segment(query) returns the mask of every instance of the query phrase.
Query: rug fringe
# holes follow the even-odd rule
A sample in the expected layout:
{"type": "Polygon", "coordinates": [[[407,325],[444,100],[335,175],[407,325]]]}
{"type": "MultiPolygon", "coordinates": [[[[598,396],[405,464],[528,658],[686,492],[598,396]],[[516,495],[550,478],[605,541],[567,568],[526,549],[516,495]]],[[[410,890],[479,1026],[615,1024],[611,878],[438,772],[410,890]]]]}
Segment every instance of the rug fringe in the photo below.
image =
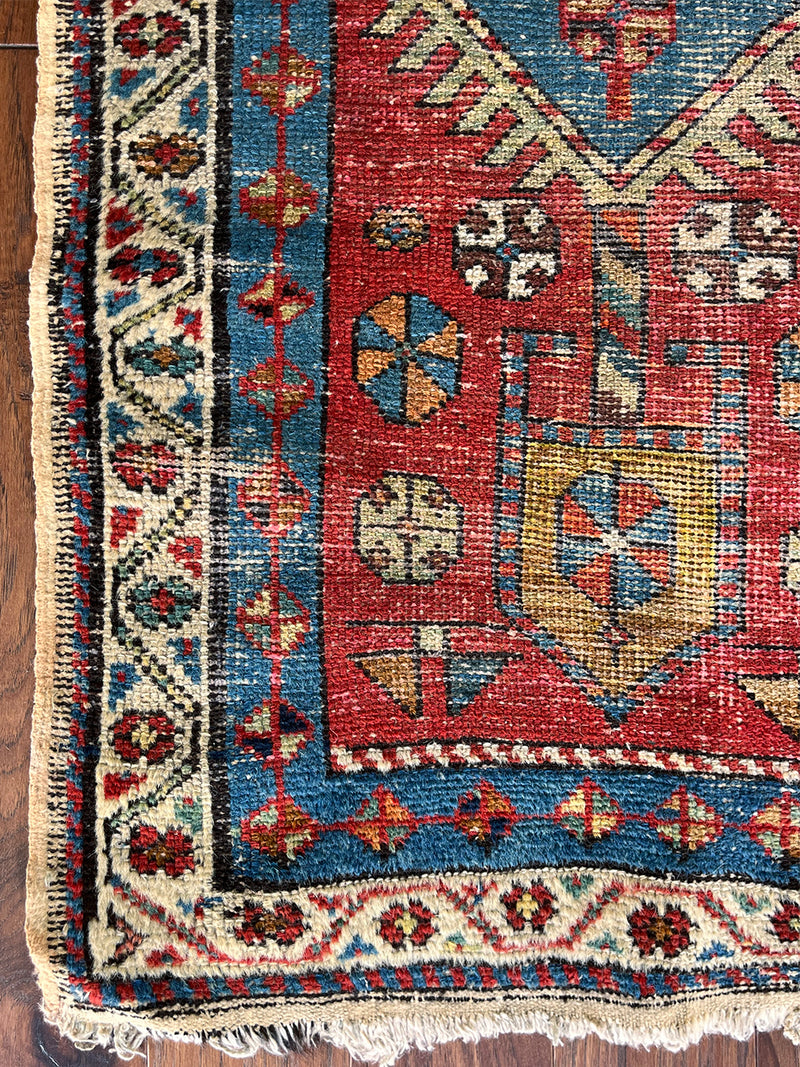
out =
{"type": "Polygon", "coordinates": [[[654,1027],[646,1011],[633,1027],[608,1018],[614,1008],[596,1005],[568,1014],[537,1010],[475,1012],[439,1018],[425,1015],[394,1015],[372,1020],[296,1022],[268,1026],[242,1025],[219,1031],[174,1032],[156,1025],[116,1021],[91,1023],[79,1012],[68,1009],[68,1015],[47,1020],[84,1052],[99,1046],[112,1048],[121,1060],[145,1059],[147,1040],[205,1043],[233,1058],[248,1058],[263,1051],[279,1057],[326,1041],[348,1052],[356,1060],[389,1067],[410,1050],[431,1051],[438,1045],[458,1040],[472,1043],[507,1034],[541,1034],[557,1044],[593,1035],[611,1043],[644,1049],[659,1047],[677,1053],[712,1033],[745,1041],[758,1032],[780,1030],[793,1043],[800,1046],[800,1012],[794,1004],[742,1009],[736,1004],[699,1012],[696,1005],[685,1004],[674,1010],[671,1022],[654,1027]]]}
{"type": "Polygon", "coordinates": [[[274,1056],[282,1056],[317,1045],[322,1035],[321,1028],[312,1023],[295,1023],[283,1026],[261,1027],[240,1027],[207,1038],[207,1044],[232,1057],[243,1058],[256,1055],[262,1050],[274,1056]]]}
{"type": "Polygon", "coordinates": [[[783,1009],[776,1012],[770,1009],[747,1013],[735,1008],[727,1008],[653,1032],[644,1021],[637,1027],[624,1026],[602,1018],[563,1017],[536,1011],[466,1016],[443,1020],[429,1017],[389,1019],[376,1023],[333,1023],[326,1026],[325,1040],[345,1049],[356,1059],[389,1067],[411,1049],[431,1052],[438,1045],[458,1040],[475,1043],[484,1038],[495,1038],[505,1034],[538,1034],[546,1036],[556,1045],[594,1035],[613,1044],[644,1049],[661,1047],[671,1052],[678,1052],[700,1041],[704,1036],[714,1033],[746,1041],[756,1032],[781,1029],[789,1040],[800,1046],[800,1013],[783,1009]]]}

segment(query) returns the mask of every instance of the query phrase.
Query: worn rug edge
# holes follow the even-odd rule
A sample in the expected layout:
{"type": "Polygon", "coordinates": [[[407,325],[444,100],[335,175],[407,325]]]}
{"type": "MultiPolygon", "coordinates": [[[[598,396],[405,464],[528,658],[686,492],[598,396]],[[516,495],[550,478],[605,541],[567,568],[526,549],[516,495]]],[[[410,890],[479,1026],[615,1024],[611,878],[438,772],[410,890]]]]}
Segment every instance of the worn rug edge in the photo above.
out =
{"type": "Polygon", "coordinates": [[[33,369],[32,453],[36,499],[36,616],[35,691],[32,721],[29,808],[29,847],[25,933],[41,991],[45,1019],[79,1048],[110,1047],[124,1060],[143,1055],[147,1039],[206,1043],[233,1057],[248,1057],[263,1051],[276,1055],[323,1040],[347,1050],[356,1059],[390,1065],[411,1048],[426,1050],[452,1040],[476,1041],[505,1034],[543,1034],[556,1043],[592,1035],[614,1043],[643,1048],[658,1046],[676,1052],[713,1033],[747,1041],[755,1032],[782,1029],[787,1038],[800,1046],[800,993],[739,996],[734,993],[715,993],[664,1006],[633,1007],[566,995],[557,1001],[546,993],[533,993],[514,1004],[494,995],[444,999],[433,1005],[415,998],[377,1006],[371,1001],[316,1007],[313,1022],[302,1006],[289,1004],[272,1010],[261,1006],[217,1005],[213,1014],[188,1013],[156,1020],[74,1002],[67,977],[53,959],[48,943],[59,924],[49,913],[48,891],[53,851],[49,820],[60,811],[51,798],[51,737],[54,720],[54,676],[57,629],[56,586],[57,504],[51,434],[53,367],[48,304],[59,168],[65,166],[67,144],[60,144],[57,122],[58,73],[57,0],[40,0],[38,15],[38,91],[33,147],[37,241],[31,273],[29,328],[33,369]]]}

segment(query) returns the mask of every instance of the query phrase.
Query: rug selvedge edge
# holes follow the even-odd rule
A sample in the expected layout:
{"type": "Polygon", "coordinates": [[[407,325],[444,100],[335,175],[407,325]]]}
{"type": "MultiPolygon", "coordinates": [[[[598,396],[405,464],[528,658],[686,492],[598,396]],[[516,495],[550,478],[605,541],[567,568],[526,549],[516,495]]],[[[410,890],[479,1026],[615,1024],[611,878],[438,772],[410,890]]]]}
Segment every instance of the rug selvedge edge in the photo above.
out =
{"type": "MultiPolygon", "coordinates": [[[[33,144],[37,228],[35,253],[30,275],[29,327],[34,381],[32,412],[32,450],[36,506],[36,579],[35,602],[36,617],[35,690],[32,723],[29,787],[29,850],[26,883],[26,937],[43,996],[46,1016],[59,1016],[64,1005],[57,968],[47,945],[50,924],[48,882],[50,819],[41,815],[52,810],[50,737],[53,726],[56,622],[55,583],[57,538],[53,529],[55,509],[54,466],[51,433],[54,355],[50,335],[49,283],[56,222],[56,113],[59,105],[58,36],[59,0],[41,0],[37,15],[38,63],[37,113],[33,144]]],[[[65,153],[63,171],[67,173],[69,156],[65,153]]]]}
{"type": "Polygon", "coordinates": [[[238,1059],[264,1052],[277,1056],[309,1048],[323,1040],[345,1050],[355,1059],[390,1067],[400,1056],[413,1049],[430,1051],[438,1045],[458,1040],[473,1042],[505,1035],[542,1035],[557,1044],[592,1037],[615,1044],[641,1049],[660,1048],[676,1053],[714,1034],[745,1042],[758,1033],[780,1030],[790,1042],[800,1046],[800,1001],[795,993],[773,993],[769,1004],[759,995],[733,999],[730,993],[685,1001],[668,1007],[613,1005],[613,1018],[606,1001],[575,997],[561,1000],[556,1008],[550,998],[533,1003],[535,992],[513,1003],[490,994],[467,1001],[455,998],[422,1008],[419,1000],[395,1001],[389,1010],[365,1003],[318,1005],[312,1022],[302,1007],[283,1006],[278,1016],[255,1006],[233,1006],[224,1013],[224,1021],[200,1014],[149,1020],[146,1015],[134,1021],[117,1011],[74,1006],[64,1000],[44,1017],[80,1049],[112,1048],[122,1060],[142,1056],[146,1041],[206,1044],[238,1059]]]}
{"type": "MultiPolygon", "coordinates": [[[[37,687],[32,765],[30,900],[27,932],[44,994],[48,1017],[83,1047],[113,1042],[122,1055],[134,1050],[145,1037],[187,1036],[181,1026],[193,1025],[224,1051],[249,1054],[260,1047],[279,1052],[294,1035],[290,1027],[307,1016],[307,1009],[267,1011],[262,1008],[233,1006],[225,1030],[220,1034],[203,1014],[183,1016],[174,1030],[165,1020],[136,1026],[122,1013],[71,1004],[68,994],[61,992],[58,971],[47,951],[41,912],[47,870],[48,828],[37,816],[49,807],[48,783],[49,729],[51,725],[54,645],[57,627],[53,616],[55,563],[52,524],[55,511],[49,432],[53,353],[49,343],[47,292],[53,231],[55,226],[51,151],[55,143],[54,118],[57,75],[55,68],[57,0],[44,0],[40,12],[40,116],[36,139],[39,239],[32,277],[31,330],[35,364],[34,441],[37,493],[37,537],[39,556],[37,579],[37,687]],[[272,1035],[261,1033],[259,1027],[286,1027],[272,1035]]],[[[314,1008],[321,1022],[304,1028],[306,1038],[323,1037],[351,1050],[354,1054],[389,1062],[412,1043],[422,1047],[459,1037],[475,1038],[509,1032],[543,1032],[555,1040],[591,1033],[631,1045],[654,1043],[677,1049],[713,1031],[746,1038],[755,1029],[785,1028],[789,1037],[800,1039],[795,1027],[800,998],[797,993],[772,993],[774,1008],[764,1010],[762,995],[739,997],[728,1007],[706,1012],[701,1000],[687,1013],[685,1003],[667,1007],[624,1008],[631,1020],[619,1026],[604,1022],[602,1005],[594,1011],[588,996],[584,1005],[570,1000],[568,1011],[520,1008],[512,1012],[487,996],[490,1007],[474,1000],[467,1015],[451,1004],[447,1010],[427,1009],[428,1018],[417,1016],[418,1000],[405,1015],[395,1006],[375,1021],[370,1003],[351,1004],[352,1022],[340,1022],[341,1007],[314,1008]],[[404,1038],[397,1038],[396,1024],[403,1020],[404,1038]]],[[[731,994],[713,994],[727,1004],[731,994]]],[[[225,1006],[217,1004],[213,1009],[222,1016],[225,1006]]]]}

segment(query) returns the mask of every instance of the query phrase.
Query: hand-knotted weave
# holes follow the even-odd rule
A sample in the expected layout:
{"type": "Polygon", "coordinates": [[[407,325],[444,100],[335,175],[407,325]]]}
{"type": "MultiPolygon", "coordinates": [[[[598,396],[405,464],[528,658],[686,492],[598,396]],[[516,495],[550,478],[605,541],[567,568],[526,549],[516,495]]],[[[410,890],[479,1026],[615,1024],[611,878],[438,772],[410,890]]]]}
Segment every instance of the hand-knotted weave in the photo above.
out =
{"type": "Polygon", "coordinates": [[[706,1033],[781,1027],[800,1037],[800,9],[778,0],[192,0],[42,0],[36,167],[40,229],[32,298],[39,573],[28,934],[49,1018],[77,1041],[133,1052],[148,1035],[207,1039],[235,1054],[322,1037],[384,1063],[412,1045],[516,1030],[680,1047],[706,1033]]]}

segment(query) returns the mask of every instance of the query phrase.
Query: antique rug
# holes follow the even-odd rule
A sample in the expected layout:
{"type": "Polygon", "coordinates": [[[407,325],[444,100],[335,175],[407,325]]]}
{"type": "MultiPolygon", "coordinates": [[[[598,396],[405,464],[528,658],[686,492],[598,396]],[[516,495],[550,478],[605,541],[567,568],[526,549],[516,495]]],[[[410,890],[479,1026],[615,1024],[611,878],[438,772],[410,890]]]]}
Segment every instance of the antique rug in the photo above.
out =
{"type": "Polygon", "coordinates": [[[679,1048],[707,1033],[779,1028],[800,1038],[800,9],[782,0],[310,0],[42,0],[36,165],[39,242],[33,274],[34,438],[38,544],[36,702],[33,738],[28,934],[50,1020],[85,1047],[110,1043],[130,1055],[150,1036],[203,1039],[238,1054],[325,1039],[387,1064],[410,1046],[519,1030],[679,1048]]]}

